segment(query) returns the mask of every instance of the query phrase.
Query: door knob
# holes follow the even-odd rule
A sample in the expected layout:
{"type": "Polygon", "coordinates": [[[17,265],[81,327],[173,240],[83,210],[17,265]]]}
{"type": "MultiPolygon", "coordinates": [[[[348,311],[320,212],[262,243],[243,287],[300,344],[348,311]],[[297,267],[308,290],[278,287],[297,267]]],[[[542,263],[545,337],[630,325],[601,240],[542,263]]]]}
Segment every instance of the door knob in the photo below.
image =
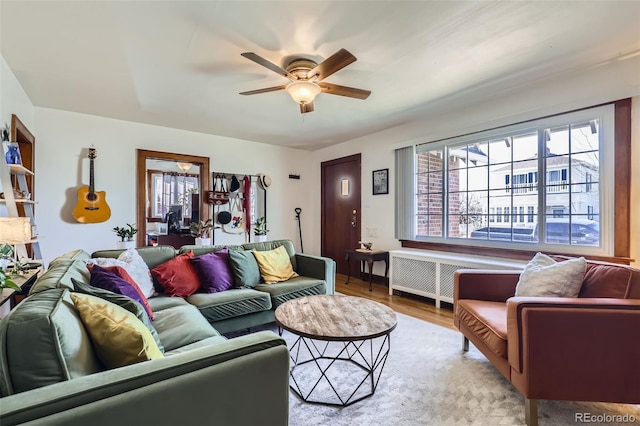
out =
{"type": "Polygon", "coordinates": [[[357,213],[355,209],[352,212],[352,217],[351,224],[353,228],[356,228],[357,222],[357,213]]]}

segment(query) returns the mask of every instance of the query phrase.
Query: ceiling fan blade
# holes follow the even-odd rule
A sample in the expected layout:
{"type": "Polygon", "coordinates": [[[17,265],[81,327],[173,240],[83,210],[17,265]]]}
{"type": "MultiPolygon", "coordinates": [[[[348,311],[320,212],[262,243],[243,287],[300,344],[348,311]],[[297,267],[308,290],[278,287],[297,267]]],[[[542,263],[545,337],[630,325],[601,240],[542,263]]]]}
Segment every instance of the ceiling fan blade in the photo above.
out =
{"type": "Polygon", "coordinates": [[[323,93],[331,94],[360,99],[364,100],[368,98],[372,91],[365,90],[344,86],[329,83],[321,82],[319,85],[323,93]]]}
{"type": "Polygon", "coordinates": [[[284,90],[286,87],[286,85],[280,85],[282,86],[277,86],[266,88],[249,91],[239,93],[242,95],[253,95],[263,93],[271,92],[280,90],[284,90]]]}
{"type": "Polygon", "coordinates": [[[322,80],[357,60],[357,58],[345,49],[340,49],[340,50],[319,64],[317,66],[307,73],[308,78],[312,78],[314,75],[318,75],[318,81],[322,80]]]}
{"type": "Polygon", "coordinates": [[[300,110],[301,114],[312,112],[314,111],[314,106],[313,102],[309,102],[311,103],[301,104],[300,105],[300,110]]]}
{"type": "Polygon", "coordinates": [[[263,66],[275,72],[280,75],[285,77],[293,81],[297,79],[296,77],[284,69],[271,62],[252,52],[245,52],[240,55],[244,57],[257,63],[258,64],[263,66]]]}

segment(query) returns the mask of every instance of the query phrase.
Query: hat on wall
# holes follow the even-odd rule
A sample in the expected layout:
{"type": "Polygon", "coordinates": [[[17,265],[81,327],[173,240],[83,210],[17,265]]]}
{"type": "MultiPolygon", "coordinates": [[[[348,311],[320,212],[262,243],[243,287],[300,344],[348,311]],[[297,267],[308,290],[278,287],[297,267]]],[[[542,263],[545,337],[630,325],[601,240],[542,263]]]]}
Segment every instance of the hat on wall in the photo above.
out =
{"type": "Polygon", "coordinates": [[[227,223],[231,222],[231,214],[230,212],[225,210],[226,211],[222,211],[218,212],[217,217],[217,221],[222,224],[229,224],[227,223]]]}
{"type": "Polygon", "coordinates": [[[262,189],[266,190],[272,183],[270,176],[260,173],[258,176],[258,182],[262,189]]]}

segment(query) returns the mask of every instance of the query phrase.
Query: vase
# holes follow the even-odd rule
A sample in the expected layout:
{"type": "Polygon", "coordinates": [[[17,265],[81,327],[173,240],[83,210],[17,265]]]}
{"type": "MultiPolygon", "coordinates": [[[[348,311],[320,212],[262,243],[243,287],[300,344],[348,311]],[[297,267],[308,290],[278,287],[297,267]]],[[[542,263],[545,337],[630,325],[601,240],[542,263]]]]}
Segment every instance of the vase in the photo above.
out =
{"type": "Polygon", "coordinates": [[[267,235],[255,235],[255,242],[266,242],[267,240],[267,235]]]}
{"type": "Polygon", "coordinates": [[[135,248],[135,241],[131,240],[133,241],[117,241],[116,245],[117,249],[124,249],[135,248]]]}
{"type": "Polygon", "coordinates": [[[200,246],[207,246],[211,245],[211,238],[195,238],[195,245],[200,246]]]}

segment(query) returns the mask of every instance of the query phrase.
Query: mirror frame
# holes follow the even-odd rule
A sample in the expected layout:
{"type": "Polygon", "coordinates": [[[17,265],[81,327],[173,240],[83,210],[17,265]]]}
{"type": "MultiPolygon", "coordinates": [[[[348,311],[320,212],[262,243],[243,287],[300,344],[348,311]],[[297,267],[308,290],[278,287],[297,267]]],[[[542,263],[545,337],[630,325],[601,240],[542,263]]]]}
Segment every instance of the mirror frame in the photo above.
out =
{"type": "Polygon", "coordinates": [[[137,234],[136,244],[138,248],[146,245],[147,201],[146,193],[147,189],[146,180],[146,160],[151,159],[172,161],[179,162],[189,162],[200,166],[201,171],[199,193],[201,194],[200,203],[201,220],[206,220],[210,218],[210,206],[205,197],[210,189],[210,161],[209,157],[195,156],[191,155],[139,149],[137,149],[137,191],[136,195],[137,205],[137,223],[140,230],[137,234]],[[144,230],[139,226],[144,222],[144,230]]]}

